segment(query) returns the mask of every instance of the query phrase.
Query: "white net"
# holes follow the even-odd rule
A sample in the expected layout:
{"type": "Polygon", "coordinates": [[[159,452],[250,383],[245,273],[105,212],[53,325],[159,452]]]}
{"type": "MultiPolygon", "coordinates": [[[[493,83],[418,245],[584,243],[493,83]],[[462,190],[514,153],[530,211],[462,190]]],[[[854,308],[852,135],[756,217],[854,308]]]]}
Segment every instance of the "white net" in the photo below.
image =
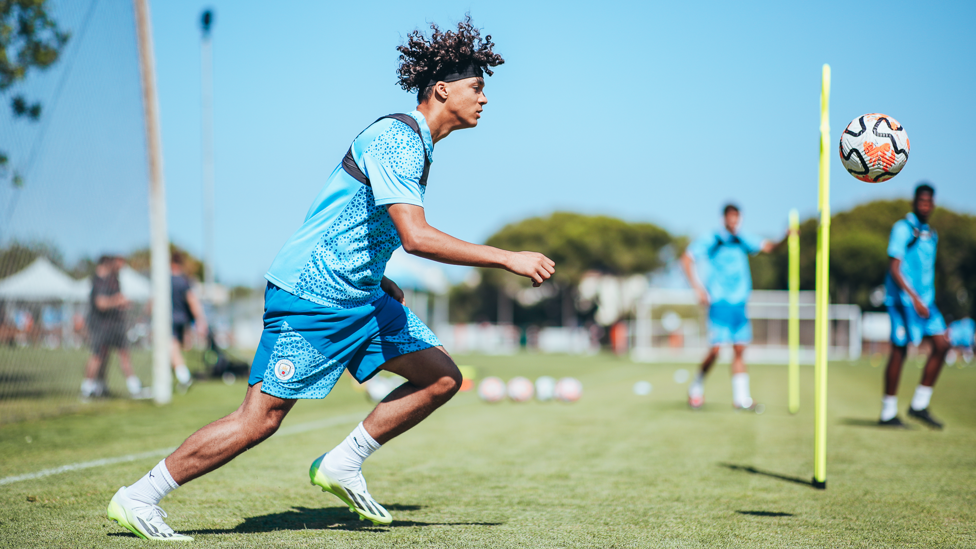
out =
{"type": "MultiPolygon", "coordinates": [[[[149,298],[149,228],[148,175],[138,52],[131,0],[50,0],[39,5],[47,22],[35,18],[33,36],[7,37],[2,44],[7,61],[17,60],[31,37],[56,45],[58,32],[65,41],[56,51],[56,60],[47,67],[32,66],[0,90],[0,274],[0,422],[79,407],[79,391],[95,345],[104,344],[97,376],[100,386],[88,396],[130,394],[120,370],[120,357],[130,360],[141,383],[149,385],[148,319],[144,310],[149,298]],[[95,284],[112,307],[95,314],[90,310],[93,275],[102,274],[95,284]],[[100,256],[122,257],[96,268],[100,256]]],[[[11,3],[0,2],[0,22],[17,28],[27,12],[11,3]]]]}

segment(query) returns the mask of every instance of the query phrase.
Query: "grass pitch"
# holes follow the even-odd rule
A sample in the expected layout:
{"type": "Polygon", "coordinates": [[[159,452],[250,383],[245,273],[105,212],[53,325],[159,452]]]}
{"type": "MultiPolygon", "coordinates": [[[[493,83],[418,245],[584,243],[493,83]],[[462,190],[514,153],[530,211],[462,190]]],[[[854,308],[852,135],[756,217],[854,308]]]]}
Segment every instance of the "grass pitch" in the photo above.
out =
{"type": "MultiPolygon", "coordinates": [[[[473,392],[462,393],[417,428],[390,443],[368,460],[364,470],[372,494],[394,514],[395,523],[383,529],[360,521],[335,498],[310,486],[306,472],[311,461],[341,440],[371,407],[344,377],[329,399],[299,403],[276,435],[223,468],[176,491],[163,502],[173,528],[196,537],[196,547],[976,547],[976,368],[945,369],[931,407],[948,424],[945,432],[884,430],[874,426],[879,411],[882,369],[867,362],[831,364],[827,491],[812,489],[812,368],[802,369],[802,411],[795,417],[786,411],[786,367],[753,366],[753,396],[767,405],[764,415],[733,412],[727,367],[720,364],[707,382],[705,409],[694,413],[685,407],[686,386],[673,381],[674,370],[687,366],[641,365],[610,356],[576,357],[521,355],[513,357],[457,357],[458,363],[478,366],[481,375],[576,376],[584,383],[584,397],[577,403],[483,404],[473,392]],[[636,396],[630,388],[640,379],[654,384],[650,396],[636,396]]],[[[178,445],[193,430],[236,409],[246,388],[242,381],[233,386],[201,382],[163,409],[146,402],[123,401],[62,417],[9,424],[0,428],[0,479],[69,464],[149,452],[178,445]]],[[[105,518],[105,508],[114,491],[145,473],[160,457],[147,458],[0,485],[0,547],[128,547],[144,543],[105,518]]],[[[911,362],[903,380],[900,408],[904,411],[920,371],[911,362]]]]}

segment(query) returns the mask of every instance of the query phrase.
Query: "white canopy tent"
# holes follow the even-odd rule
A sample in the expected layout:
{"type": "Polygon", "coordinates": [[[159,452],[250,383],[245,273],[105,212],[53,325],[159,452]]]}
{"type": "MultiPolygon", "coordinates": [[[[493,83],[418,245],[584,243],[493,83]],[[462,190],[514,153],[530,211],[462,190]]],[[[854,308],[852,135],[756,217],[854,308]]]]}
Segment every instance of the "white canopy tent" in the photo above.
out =
{"type": "Polygon", "coordinates": [[[0,281],[0,300],[37,302],[46,301],[83,302],[88,299],[90,290],[90,283],[85,287],[86,281],[77,281],[59,269],[44,257],[39,257],[25,269],[0,281]]]}
{"type": "MultiPolygon", "coordinates": [[[[44,302],[59,301],[71,303],[87,302],[91,291],[91,279],[75,280],[44,257],[39,257],[25,269],[0,281],[0,300],[32,302],[44,302]]],[[[125,265],[119,272],[119,280],[122,293],[132,302],[145,303],[151,299],[151,284],[150,279],[125,265]]]]}

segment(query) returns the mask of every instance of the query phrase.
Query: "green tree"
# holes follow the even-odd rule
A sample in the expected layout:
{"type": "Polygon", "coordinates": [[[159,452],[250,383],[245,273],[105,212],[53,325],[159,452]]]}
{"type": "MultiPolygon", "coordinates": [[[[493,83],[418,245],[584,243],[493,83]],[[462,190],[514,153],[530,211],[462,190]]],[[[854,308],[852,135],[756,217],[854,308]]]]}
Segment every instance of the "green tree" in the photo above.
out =
{"type": "MultiPolygon", "coordinates": [[[[887,245],[892,225],[912,210],[911,200],[887,200],[867,203],[834,215],[831,222],[831,299],[837,302],[854,303],[868,310],[878,310],[870,301],[870,294],[884,282],[889,264],[887,245]]],[[[936,267],[936,286],[937,304],[946,315],[956,318],[976,314],[973,299],[976,295],[976,216],[962,214],[938,206],[931,220],[931,226],[940,234],[936,267]]],[[[768,289],[787,289],[788,260],[786,245],[780,245],[768,258],[757,258],[752,261],[755,287],[768,289]]],[[[801,288],[807,290],[815,289],[815,268],[818,219],[812,218],[801,223],[801,288]]]]}
{"type": "MultiPolygon", "coordinates": [[[[570,296],[586,271],[594,271],[621,276],[648,272],[663,266],[661,251],[668,246],[684,248],[685,239],[676,239],[663,229],[650,223],[631,223],[609,216],[592,216],[558,211],[550,216],[530,218],[505,226],[487,240],[486,244],[504,249],[537,251],[550,257],[556,264],[556,272],[552,280],[546,283],[555,287],[559,293],[529,307],[514,304],[514,315],[516,324],[541,323],[546,319],[560,318],[562,302],[568,291],[570,296]]],[[[531,284],[528,280],[500,270],[484,269],[480,272],[482,282],[474,287],[458,287],[452,291],[452,314],[456,320],[495,320],[499,292],[510,294],[531,284]]]]}
{"type": "Polygon", "coordinates": [[[45,257],[61,269],[65,267],[62,253],[54,245],[44,242],[20,242],[14,241],[0,249],[0,280],[17,273],[27,267],[39,257],[45,257]]]}
{"type": "MultiPolygon", "coordinates": [[[[486,244],[506,249],[540,251],[556,262],[555,282],[575,286],[586,271],[597,271],[608,274],[623,275],[649,272],[663,265],[658,252],[675,241],[664,229],[649,223],[630,223],[609,216],[590,216],[574,213],[558,212],[546,217],[535,217],[505,226],[487,240],[486,244]]],[[[483,276],[491,278],[503,273],[496,270],[484,271],[483,276]]]]}
{"type": "MultiPolygon", "coordinates": [[[[24,80],[32,70],[49,69],[58,59],[71,34],[59,29],[57,24],[49,15],[49,0],[0,0],[0,97],[9,94],[17,83],[24,80]]],[[[32,102],[20,94],[12,96],[11,107],[14,117],[37,121],[41,115],[41,102],[32,102]]],[[[0,149],[0,169],[5,169],[10,157],[0,149]]],[[[22,184],[22,175],[14,172],[13,183],[18,186],[22,184]]]]}

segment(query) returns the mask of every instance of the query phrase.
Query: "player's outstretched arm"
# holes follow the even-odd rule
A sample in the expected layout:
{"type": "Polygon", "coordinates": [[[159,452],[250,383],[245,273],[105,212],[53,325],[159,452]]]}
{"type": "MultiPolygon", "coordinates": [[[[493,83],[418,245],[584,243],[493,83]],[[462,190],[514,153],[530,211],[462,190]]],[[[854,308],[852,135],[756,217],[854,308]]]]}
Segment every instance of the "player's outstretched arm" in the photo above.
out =
{"type": "Polygon", "coordinates": [[[443,263],[477,267],[500,268],[531,279],[536,286],[550,278],[555,271],[555,263],[543,254],[532,252],[512,252],[488,246],[469,243],[453,237],[434,228],[426,222],[423,207],[407,204],[394,204],[387,207],[388,211],[398,231],[403,248],[408,253],[443,263]]]}

